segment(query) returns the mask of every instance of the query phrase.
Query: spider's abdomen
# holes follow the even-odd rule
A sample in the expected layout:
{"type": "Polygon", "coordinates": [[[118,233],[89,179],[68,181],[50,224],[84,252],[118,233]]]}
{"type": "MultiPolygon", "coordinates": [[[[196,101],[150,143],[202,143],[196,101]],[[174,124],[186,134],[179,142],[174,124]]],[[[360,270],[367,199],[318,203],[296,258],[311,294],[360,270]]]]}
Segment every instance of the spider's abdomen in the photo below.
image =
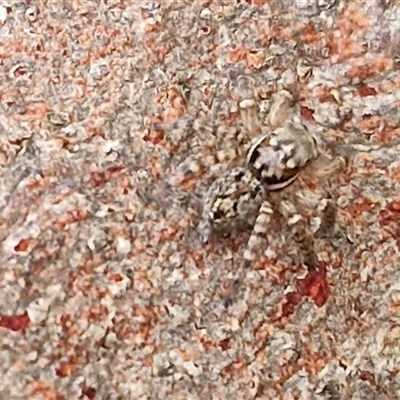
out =
{"type": "Polygon", "coordinates": [[[212,184],[206,196],[203,209],[202,220],[199,225],[198,229],[206,242],[208,239],[211,227],[217,230],[227,230],[245,224],[252,224],[256,217],[265,193],[262,183],[252,175],[251,171],[240,167],[236,167],[228,173],[216,179],[212,184]]]}
{"type": "Polygon", "coordinates": [[[300,123],[296,123],[289,121],[283,126],[272,131],[261,135],[253,140],[247,152],[246,163],[247,167],[257,179],[267,186],[268,190],[276,190],[284,188],[294,181],[301,170],[312,160],[316,159],[319,154],[317,142],[311,133],[300,123]]]}

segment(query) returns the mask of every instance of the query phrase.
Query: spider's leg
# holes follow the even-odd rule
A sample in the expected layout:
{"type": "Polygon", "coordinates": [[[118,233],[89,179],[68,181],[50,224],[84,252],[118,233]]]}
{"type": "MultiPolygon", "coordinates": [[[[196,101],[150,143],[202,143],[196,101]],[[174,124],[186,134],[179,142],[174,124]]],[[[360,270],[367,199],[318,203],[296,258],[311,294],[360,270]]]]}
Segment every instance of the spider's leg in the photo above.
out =
{"type": "Polygon", "coordinates": [[[299,220],[293,227],[293,236],[298,248],[300,255],[301,261],[310,269],[316,269],[318,266],[318,260],[315,248],[314,239],[315,241],[314,235],[308,223],[304,220],[299,220]]]}
{"type": "Polygon", "coordinates": [[[285,121],[289,118],[290,110],[293,105],[293,97],[291,93],[286,90],[282,90],[274,94],[271,98],[271,106],[267,120],[268,123],[271,129],[274,129],[284,124],[285,121]]]}
{"type": "Polygon", "coordinates": [[[346,158],[342,156],[329,156],[325,154],[321,154],[317,159],[310,163],[304,171],[303,175],[306,180],[316,181],[322,181],[333,176],[346,168],[348,162],[346,158]]]}
{"type": "Polygon", "coordinates": [[[243,101],[239,103],[239,109],[241,118],[245,131],[249,138],[253,138],[261,134],[260,121],[259,122],[257,103],[253,100],[248,100],[243,101]]]}
{"type": "Polygon", "coordinates": [[[250,236],[244,253],[244,257],[246,264],[252,262],[256,257],[262,244],[262,240],[265,239],[265,235],[269,227],[272,216],[274,212],[271,204],[269,201],[265,200],[261,205],[258,212],[251,235],[250,236]]]}
{"type": "Polygon", "coordinates": [[[318,264],[317,256],[315,250],[315,240],[310,217],[309,211],[315,207],[314,199],[310,198],[310,202],[304,204],[304,198],[302,198],[303,203],[301,208],[301,203],[299,203],[298,193],[297,190],[294,191],[281,192],[279,200],[278,210],[284,219],[290,231],[291,240],[294,245],[294,249],[298,256],[299,262],[305,265],[311,269],[317,268],[318,264]]]}
{"type": "Polygon", "coordinates": [[[303,215],[297,211],[297,207],[292,204],[293,207],[286,216],[292,235],[292,238],[297,248],[297,253],[299,257],[299,261],[310,269],[314,269],[318,268],[318,260],[315,248],[315,238],[311,223],[309,216],[303,215]]]}

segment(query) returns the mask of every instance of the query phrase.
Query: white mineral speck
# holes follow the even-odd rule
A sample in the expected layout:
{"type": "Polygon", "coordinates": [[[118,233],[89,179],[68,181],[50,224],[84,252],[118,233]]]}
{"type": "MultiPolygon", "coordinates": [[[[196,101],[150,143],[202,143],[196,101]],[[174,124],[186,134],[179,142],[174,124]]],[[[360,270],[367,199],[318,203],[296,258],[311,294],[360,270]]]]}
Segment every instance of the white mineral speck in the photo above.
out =
{"type": "Polygon", "coordinates": [[[33,351],[29,353],[25,356],[25,360],[29,362],[31,362],[37,360],[38,354],[38,352],[37,351],[33,351]]]}
{"type": "Polygon", "coordinates": [[[125,255],[129,253],[131,250],[131,244],[129,240],[125,238],[120,236],[115,240],[116,249],[118,253],[125,254],[125,255]]]}
{"type": "Polygon", "coordinates": [[[7,19],[8,18],[8,14],[7,10],[5,6],[0,6],[0,23],[3,24],[4,24],[4,23],[7,19]]]}
{"type": "Polygon", "coordinates": [[[123,294],[126,291],[129,286],[131,281],[130,280],[126,275],[123,275],[121,280],[117,282],[112,282],[114,283],[109,286],[109,289],[113,297],[123,294]]]}
{"type": "Polygon", "coordinates": [[[63,288],[61,284],[53,284],[55,285],[51,285],[46,288],[46,295],[52,300],[57,299],[61,299],[62,301],[65,297],[65,293],[63,288]]]}
{"type": "Polygon", "coordinates": [[[186,370],[189,375],[195,377],[200,375],[201,374],[201,370],[191,361],[187,361],[189,362],[183,362],[183,368],[186,370]]]}
{"type": "Polygon", "coordinates": [[[30,320],[34,323],[39,323],[46,319],[51,302],[51,298],[40,298],[36,300],[30,303],[30,304],[27,308],[27,312],[30,320]]]}

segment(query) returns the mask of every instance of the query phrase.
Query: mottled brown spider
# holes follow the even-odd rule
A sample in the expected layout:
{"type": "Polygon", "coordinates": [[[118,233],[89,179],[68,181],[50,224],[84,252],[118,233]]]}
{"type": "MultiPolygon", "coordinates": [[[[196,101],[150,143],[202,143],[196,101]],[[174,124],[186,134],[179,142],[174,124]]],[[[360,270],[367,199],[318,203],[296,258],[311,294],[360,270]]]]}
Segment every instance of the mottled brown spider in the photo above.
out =
{"type": "Polygon", "coordinates": [[[204,200],[202,216],[198,229],[206,242],[212,230],[219,231],[229,231],[248,225],[253,227],[244,254],[245,261],[250,262],[254,260],[261,247],[262,239],[267,236],[271,221],[276,213],[285,219],[288,225],[295,225],[293,234],[303,251],[309,252],[303,257],[307,263],[316,263],[312,250],[313,227],[307,227],[310,219],[302,217],[309,211],[327,208],[329,202],[321,195],[305,191],[304,181],[314,183],[334,174],[346,164],[343,157],[330,157],[322,151],[317,139],[300,121],[295,115],[289,115],[290,103],[288,91],[276,95],[268,117],[269,125],[261,126],[253,105],[242,110],[248,134],[252,139],[247,147],[245,160],[243,165],[227,172],[212,183],[204,200]],[[302,184],[292,185],[301,178],[302,184]]]}
{"type": "MultiPolygon", "coordinates": [[[[228,160],[226,172],[213,181],[204,199],[202,214],[197,229],[203,238],[204,242],[208,241],[212,232],[234,232],[250,225],[252,229],[244,254],[245,262],[252,262],[263,248],[262,242],[267,239],[272,220],[275,216],[284,220],[292,229],[293,237],[303,253],[303,261],[308,264],[315,263],[315,256],[313,252],[313,234],[318,228],[313,211],[324,211],[331,201],[324,198],[323,190],[315,190],[315,184],[334,174],[346,164],[344,157],[331,157],[323,151],[319,141],[300,120],[293,107],[293,99],[289,92],[282,91],[272,96],[268,117],[263,123],[259,119],[258,106],[254,100],[245,99],[239,105],[241,117],[240,136],[240,145],[232,150],[218,153],[216,161],[223,162],[228,160]],[[314,185],[313,191],[308,188],[307,183],[314,185]]],[[[177,121],[172,128],[192,128],[196,126],[196,120],[177,121]]]]}

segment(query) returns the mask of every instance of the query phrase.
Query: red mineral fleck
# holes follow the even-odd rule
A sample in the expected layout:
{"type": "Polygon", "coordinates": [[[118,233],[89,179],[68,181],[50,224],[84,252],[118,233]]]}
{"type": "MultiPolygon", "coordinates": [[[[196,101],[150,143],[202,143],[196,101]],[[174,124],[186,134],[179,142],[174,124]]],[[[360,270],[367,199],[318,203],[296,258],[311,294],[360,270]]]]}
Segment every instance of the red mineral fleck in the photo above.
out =
{"type": "Polygon", "coordinates": [[[300,294],[296,292],[289,292],[291,293],[287,293],[285,297],[286,297],[287,304],[288,303],[289,303],[293,305],[297,305],[301,300],[301,298],[302,298],[300,294]]]}
{"type": "Polygon", "coordinates": [[[30,242],[26,239],[22,239],[14,248],[14,251],[19,252],[24,252],[28,250],[30,242]]]}
{"type": "Polygon", "coordinates": [[[164,139],[164,135],[159,131],[153,131],[143,137],[143,140],[147,142],[150,142],[155,145],[159,144],[164,139]]]}
{"type": "Polygon", "coordinates": [[[369,382],[371,385],[375,386],[376,384],[375,378],[373,374],[371,372],[363,370],[364,371],[360,371],[360,376],[359,376],[361,380],[369,382]]]}
{"type": "Polygon", "coordinates": [[[110,167],[106,170],[111,174],[114,174],[120,172],[123,168],[123,166],[121,165],[114,165],[110,167]]]}
{"type": "Polygon", "coordinates": [[[330,293],[328,283],[326,279],[326,272],[324,268],[309,272],[305,278],[297,283],[298,292],[304,296],[309,296],[314,302],[319,308],[324,305],[328,298],[330,293]]]}
{"type": "Polygon", "coordinates": [[[24,330],[29,326],[30,322],[30,320],[28,315],[25,311],[25,313],[19,315],[7,316],[0,316],[0,327],[1,327],[12,330],[13,331],[20,331],[24,330]]]}
{"type": "Polygon", "coordinates": [[[303,36],[302,38],[304,42],[314,42],[317,37],[317,33],[313,24],[309,22],[309,23],[306,24],[303,30],[303,36]]]}
{"type": "Polygon", "coordinates": [[[365,212],[371,211],[373,207],[372,203],[369,199],[365,198],[359,198],[359,200],[354,203],[347,208],[347,211],[351,214],[349,215],[355,216],[359,215],[365,212]]]}
{"type": "Polygon", "coordinates": [[[400,212],[400,201],[393,201],[393,202],[389,204],[387,208],[393,211],[394,212],[400,212]]]}
{"type": "Polygon", "coordinates": [[[380,215],[379,221],[381,226],[385,226],[391,224],[389,223],[393,222],[397,223],[400,211],[400,202],[396,201],[389,203],[385,209],[380,212],[379,217],[380,215]]]}
{"type": "Polygon", "coordinates": [[[87,214],[86,210],[77,208],[77,209],[72,210],[67,213],[70,217],[71,218],[69,222],[71,223],[83,221],[87,219],[87,214]]]}
{"type": "Polygon", "coordinates": [[[84,385],[82,388],[82,395],[91,400],[94,399],[95,399],[96,393],[96,389],[92,387],[84,385]]]}
{"type": "Polygon", "coordinates": [[[228,338],[221,340],[218,342],[218,346],[222,349],[221,350],[225,351],[229,349],[230,347],[230,339],[228,338]]]}
{"type": "Polygon", "coordinates": [[[232,50],[230,54],[230,60],[232,63],[236,63],[246,58],[247,52],[245,49],[235,49],[237,50],[232,50]]]}
{"type": "Polygon", "coordinates": [[[14,69],[13,73],[14,77],[18,78],[19,77],[26,75],[27,71],[23,66],[21,66],[14,69]]]}
{"type": "Polygon", "coordinates": [[[123,280],[123,278],[120,274],[116,273],[109,276],[110,281],[115,282],[119,282],[123,280]]]}
{"type": "Polygon", "coordinates": [[[74,365],[71,361],[63,361],[65,362],[61,362],[59,367],[56,370],[56,375],[60,377],[66,377],[71,375],[73,371],[75,366],[74,365]]]}
{"type": "Polygon", "coordinates": [[[307,107],[301,107],[300,110],[301,117],[308,121],[312,122],[316,121],[314,119],[314,110],[311,109],[307,107]]]}
{"type": "Polygon", "coordinates": [[[291,293],[287,293],[285,297],[286,301],[283,305],[282,308],[282,317],[286,317],[292,314],[294,311],[295,306],[301,302],[302,296],[300,293],[296,292],[289,292],[291,293]]]}
{"type": "Polygon", "coordinates": [[[360,97],[373,96],[377,94],[377,92],[375,89],[364,84],[363,84],[358,87],[357,92],[360,97]]]}
{"type": "Polygon", "coordinates": [[[388,233],[394,238],[396,239],[397,246],[400,246],[400,226],[399,222],[400,208],[400,201],[395,201],[388,204],[386,208],[379,213],[379,223],[381,227],[384,227],[384,230],[388,233]]]}
{"type": "Polygon", "coordinates": [[[172,154],[176,153],[179,149],[179,146],[177,144],[173,143],[166,143],[166,151],[167,149],[169,153],[172,154]]]}
{"type": "Polygon", "coordinates": [[[207,351],[211,348],[213,347],[213,342],[205,339],[204,338],[200,338],[200,341],[202,345],[204,350],[207,351]]]}
{"type": "Polygon", "coordinates": [[[103,187],[107,181],[106,174],[103,172],[94,171],[90,173],[90,179],[89,183],[90,183],[92,187],[103,187]]]}
{"type": "Polygon", "coordinates": [[[45,188],[46,186],[45,182],[42,175],[40,178],[41,179],[35,179],[27,183],[27,188],[30,190],[45,188]]]}
{"type": "MultiPolygon", "coordinates": [[[[32,381],[29,385],[30,390],[31,388],[31,395],[35,395],[39,394],[41,399],[52,400],[65,400],[65,397],[61,395],[50,386],[48,382],[42,381],[32,381]]],[[[37,398],[37,396],[34,397],[37,398]]]]}

